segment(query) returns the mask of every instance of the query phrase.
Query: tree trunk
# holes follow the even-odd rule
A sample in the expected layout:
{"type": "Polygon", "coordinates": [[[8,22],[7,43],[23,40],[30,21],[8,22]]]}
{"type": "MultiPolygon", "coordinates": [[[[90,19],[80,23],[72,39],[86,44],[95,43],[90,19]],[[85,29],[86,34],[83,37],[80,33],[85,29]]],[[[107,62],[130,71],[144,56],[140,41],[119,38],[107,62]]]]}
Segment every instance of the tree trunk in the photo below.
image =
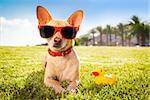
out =
{"type": "Polygon", "coordinates": [[[102,32],[100,32],[100,42],[99,40],[100,45],[102,45],[102,41],[103,43],[102,38],[102,32]]]}
{"type": "Polygon", "coordinates": [[[131,46],[131,37],[129,37],[128,40],[128,46],[131,46]]]}
{"type": "Polygon", "coordinates": [[[109,33],[109,45],[111,45],[111,40],[112,42],[111,35],[111,30],[109,33]]]}
{"type": "Polygon", "coordinates": [[[93,47],[95,44],[95,38],[94,33],[92,33],[93,35],[93,47]]]}
{"type": "Polygon", "coordinates": [[[141,34],[141,45],[144,46],[145,45],[145,41],[146,39],[144,35],[145,34],[141,34]]]}
{"type": "Polygon", "coordinates": [[[111,35],[111,27],[109,26],[106,28],[108,29],[109,39],[109,45],[111,45],[111,40],[112,42],[111,35]]]}
{"type": "Polygon", "coordinates": [[[88,41],[86,41],[86,46],[88,46],[88,41]]]}
{"type": "Polygon", "coordinates": [[[115,45],[116,47],[117,39],[117,33],[115,31],[115,45]]]}
{"type": "Polygon", "coordinates": [[[121,37],[121,43],[123,47],[124,45],[124,35],[122,30],[121,37]]]}
{"type": "Polygon", "coordinates": [[[106,34],[106,44],[108,47],[108,31],[106,34]]]}
{"type": "Polygon", "coordinates": [[[127,32],[125,32],[125,41],[124,39],[125,43],[124,45],[127,46],[127,32]]]}
{"type": "Polygon", "coordinates": [[[140,45],[140,36],[138,35],[136,36],[137,40],[137,44],[140,45]]]}

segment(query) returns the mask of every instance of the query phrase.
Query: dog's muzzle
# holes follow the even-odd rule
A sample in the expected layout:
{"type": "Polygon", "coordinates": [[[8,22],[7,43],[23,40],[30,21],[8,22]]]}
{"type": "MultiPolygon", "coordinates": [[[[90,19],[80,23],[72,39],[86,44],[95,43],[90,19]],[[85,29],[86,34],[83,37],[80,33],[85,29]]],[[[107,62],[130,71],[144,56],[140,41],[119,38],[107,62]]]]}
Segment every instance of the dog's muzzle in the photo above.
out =
{"type": "Polygon", "coordinates": [[[56,37],[55,39],[54,37],[54,43],[53,47],[58,48],[60,48],[62,43],[62,39],[56,37]]]}

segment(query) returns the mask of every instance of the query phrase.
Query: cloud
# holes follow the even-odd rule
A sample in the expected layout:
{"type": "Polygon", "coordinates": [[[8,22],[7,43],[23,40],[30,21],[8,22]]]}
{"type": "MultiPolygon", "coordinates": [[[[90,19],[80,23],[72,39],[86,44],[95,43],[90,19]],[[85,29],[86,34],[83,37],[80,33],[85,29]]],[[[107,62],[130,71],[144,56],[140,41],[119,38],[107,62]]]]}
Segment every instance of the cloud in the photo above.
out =
{"type": "MultiPolygon", "coordinates": [[[[18,46],[33,45],[44,43],[47,41],[43,39],[42,39],[39,34],[39,32],[37,28],[37,22],[30,21],[29,19],[22,19],[18,18],[12,19],[8,19],[4,17],[0,17],[0,45],[18,46]]],[[[89,31],[89,27],[92,27],[92,24],[85,23],[84,22],[81,26],[79,33],[78,32],[77,37],[86,33],[89,31]]]]}
{"type": "Polygon", "coordinates": [[[33,45],[38,44],[43,42],[45,41],[41,39],[38,33],[37,26],[36,22],[33,22],[28,19],[18,19],[20,18],[12,19],[7,19],[4,17],[0,17],[0,27],[1,25],[0,32],[0,45],[33,45]]]}
{"type": "MultiPolygon", "coordinates": [[[[37,22],[30,21],[29,19],[22,19],[18,18],[12,19],[8,19],[4,17],[0,17],[0,45],[9,45],[14,46],[18,45],[16,46],[25,45],[23,46],[28,45],[34,45],[39,44],[47,42],[46,41],[40,37],[37,27],[37,22]]],[[[78,32],[77,37],[86,33],[89,31],[89,28],[92,28],[93,24],[83,23],[81,26],[79,33],[78,32]]]]}

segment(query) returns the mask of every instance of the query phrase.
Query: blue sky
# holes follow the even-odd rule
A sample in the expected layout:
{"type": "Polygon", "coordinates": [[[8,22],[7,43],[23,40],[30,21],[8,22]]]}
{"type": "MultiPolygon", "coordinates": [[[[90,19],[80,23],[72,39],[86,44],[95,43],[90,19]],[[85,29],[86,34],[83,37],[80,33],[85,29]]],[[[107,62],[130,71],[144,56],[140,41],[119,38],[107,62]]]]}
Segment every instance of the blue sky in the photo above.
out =
{"type": "Polygon", "coordinates": [[[150,11],[149,4],[150,4],[149,0],[0,0],[0,14],[1,22],[0,45],[18,45],[37,44],[43,42],[45,42],[45,40],[41,39],[38,33],[37,27],[37,23],[35,10],[37,5],[41,5],[48,9],[49,13],[50,12],[54,19],[67,19],[71,13],[72,14],[75,10],[82,9],[84,12],[84,19],[79,32],[78,36],[87,33],[90,29],[99,25],[103,27],[104,27],[108,24],[112,25],[116,25],[120,22],[126,23],[130,20],[131,16],[135,15],[139,16],[142,21],[148,20],[150,16],[150,11]]]}

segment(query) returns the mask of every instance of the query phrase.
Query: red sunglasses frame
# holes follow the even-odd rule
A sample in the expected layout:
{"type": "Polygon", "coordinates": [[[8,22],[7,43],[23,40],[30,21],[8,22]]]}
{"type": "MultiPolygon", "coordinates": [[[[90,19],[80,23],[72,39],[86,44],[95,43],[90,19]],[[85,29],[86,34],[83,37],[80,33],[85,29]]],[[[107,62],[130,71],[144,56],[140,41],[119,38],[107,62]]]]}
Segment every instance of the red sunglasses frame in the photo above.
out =
{"type": "MultiPolygon", "coordinates": [[[[65,27],[69,28],[67,27],[75,28],[78,33],[79,29],[79,25],[78,27],[70,26],[59,27],[47,25],[40,25],[39,23],[38,28],[40,31],[41,26],[49,26],[54,28],[55,29],[53,35],[50,37],[52,37],[59,31],[60,32],[62,37],[66,39],[67,39],[69,38],[65,38],[62,34],[61,29],[63,28],[67,28],[65,27]]],[[[72,38],[72,39],[76,39],[74,38],[76,37],[72,38]]]]}

